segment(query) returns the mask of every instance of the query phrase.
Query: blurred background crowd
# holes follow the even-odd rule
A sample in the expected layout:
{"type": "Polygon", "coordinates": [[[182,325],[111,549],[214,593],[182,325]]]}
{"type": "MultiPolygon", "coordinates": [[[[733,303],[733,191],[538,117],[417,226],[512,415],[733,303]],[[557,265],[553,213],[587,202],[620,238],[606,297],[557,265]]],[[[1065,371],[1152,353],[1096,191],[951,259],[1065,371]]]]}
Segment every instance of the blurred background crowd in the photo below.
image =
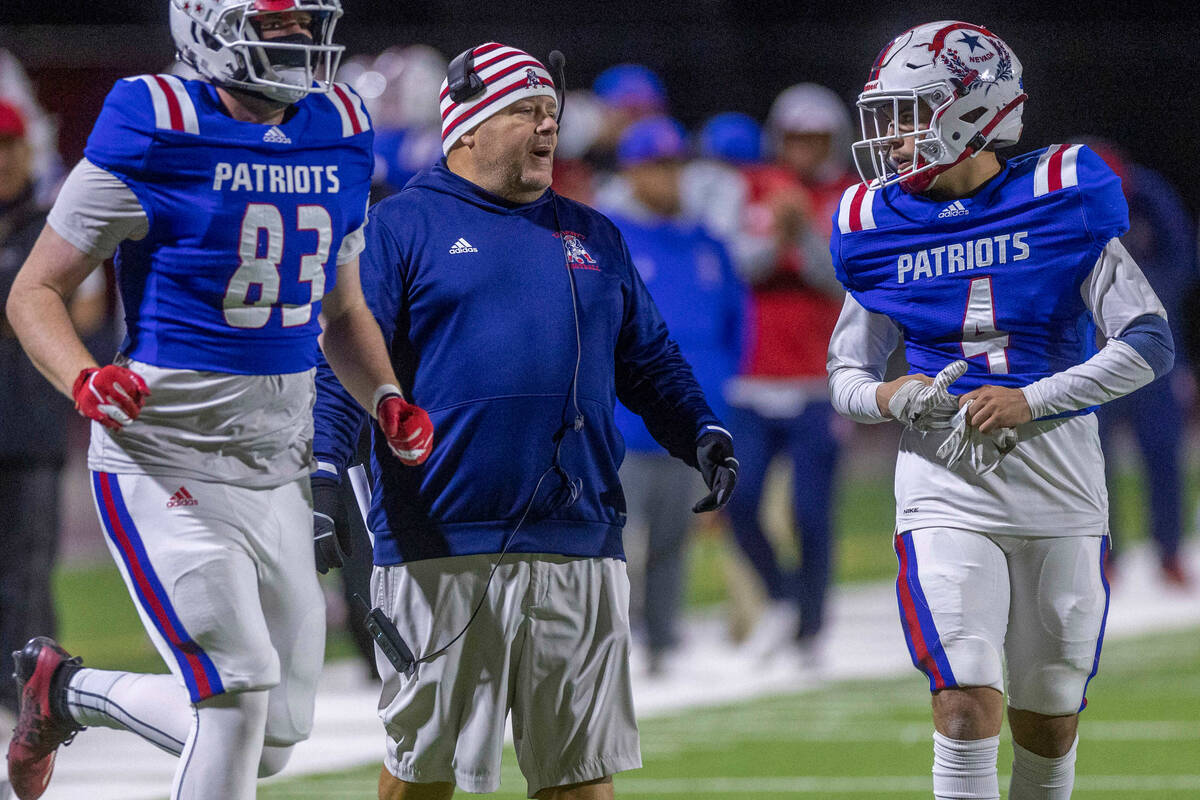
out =
{"type": "MultiPolygon", "coordinates": [[[[790,59],[772,44],[754,64],[753,26],[710,41],[702,15],[709,6],[721,25],[733,19],[730,3],[690,3],[686,25],[612,35],[615,23],[598,20],[594,37],[609,37],[605,48],[580,44],[590,36],[558,11],[534,32],[533,23],[489,27],[477,18],[459,20],[440,5],[403,29],[367,31],[361,19],[338,76],[363,96],[376,128],[375,200],[392,193],[441,156],[437,94],[449,59],[464,47],[494,38],[537,52],[557,44],[566,52],[568,86],[553,189],[601,209],[619,225],[635,263],[717,412],[733,431],[742,469],[733,502],[715,521],[696,518],[688,507],[703,492],[697,473],[666,456],[634,415],[618,416],[628,449],[622,475],[631,508],[627,532],[636,627],[650,673],[666,671],[687,652],[680,622],[686,606],[720,598],[732,639],[749,655],[794,657],[799,668],[819,662],[825,603],[832,580],[860,575],[843,561],[842,543],[857,535],[890,558],[890,478],[896,426],[856,427],[833,414],[825,384],[825,348],[843,302],[827,250],[831,219],[843,189],[860,180],[848,157],[859,126],[853,100],[876,49],[902,27],[925,19],[829,24],[826,33],[854,40],[837,64],[828,63],[837,43],[813,40],[822,60],[790,59]],[[693,66],[690,47],[715,47],[693,66]],[[857,513],[869,502],[879,507],[874,516],[857,513]],[[572,42],[584,53],[574,67],[572,42]]],[[[1133,222],[1125,242],[1167,307],[1179,347],[1174,375],[1102,409],[1100,418],[1114,486],[1131,472],[1140,491],[1113,491],[1114,575],[1119,577],[1123,534],[1132,519],[1156,549],[1164,587],[1196,587],[1179,550],[1198,525],[1188,477],[1195,472],[1198,287],[1196,159],[1177,164],[1162,154],[1178,119],[1147,148],[1136,126],[1112,127],[1104,119],[1141,110],[1166,118],[1175,111],[1147,109],[1148,97],[1115,96],[1093,115],[1055,116],[1043,86],[1030,86],[1027,135],[1017,152],[1060,141],[1086,141],[1121,175],[1133,222]]],[[[125,18],[147,26],[68,27],[57,37],[55,23],[88,19],[45,9],[7,28],[0,16],[0,154],[0,306],[67,169],[78,157],[107,88],[121,75],[173,70],[165,28],[150,34],[166,3],[142,3],[125,18]]],[[[0,505],[7,517],[0,543],[0,654],[55,625],[49,578],[52,568],[106,558],[90,505],[83,458],[87,426],[34,370],[0,318],[0,505]]],[[[85,284],[72,302],[76,323],[102,362],[114,352],[122,332],[110,270],[85,284]]],[[[1048,66],[1088,35],[1062,40],[1018,34],[996,25],[1027,65],[1027,80],[1049,81],[1048,66]]],[[[1131,28],[1119,54],[1135,66],[1140,43],[1158,28],[1131,28]]],[[[343,581],[352,589],[365,580],[370,559],[362,547],[343,581]]],[[[0,704],[12,708],[11,682],[0,680],[0,704]]],[[[802,32],[805,20],[788,18],[784,31],[802,32]]],[[[331,584],[334,622],[345,612],[331,584]]],[[[665,24],[677,3],[658,11],[665,24]]],[[[1075,50],[1076,64],[1096,55],[1075,50]]],[[[346,0],[348,23],[357,9],[346,0]]]]}

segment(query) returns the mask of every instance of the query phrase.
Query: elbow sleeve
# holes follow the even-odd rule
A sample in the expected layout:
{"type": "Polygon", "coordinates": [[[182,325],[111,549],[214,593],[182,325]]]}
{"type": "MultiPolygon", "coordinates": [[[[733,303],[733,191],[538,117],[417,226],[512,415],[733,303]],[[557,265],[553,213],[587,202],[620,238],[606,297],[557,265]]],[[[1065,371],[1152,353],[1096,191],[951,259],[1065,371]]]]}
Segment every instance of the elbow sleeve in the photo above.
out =
{"type": "Polygon", "coordinates": [[[1147,363],[1152,368],[1156,380],[1171,371],[1174,363],[1174,342],[1166,318],[1153,314],[1146,314],[1136,318],[1115,338],[1131,346],[1147,363]]]}

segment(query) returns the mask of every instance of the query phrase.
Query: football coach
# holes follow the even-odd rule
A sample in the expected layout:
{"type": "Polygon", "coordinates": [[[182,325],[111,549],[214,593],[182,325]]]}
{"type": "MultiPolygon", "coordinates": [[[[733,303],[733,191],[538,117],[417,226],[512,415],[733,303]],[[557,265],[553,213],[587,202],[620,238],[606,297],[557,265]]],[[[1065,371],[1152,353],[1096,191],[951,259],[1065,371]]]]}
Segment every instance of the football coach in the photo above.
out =
{"type": "MultiPolygon", "coordinates": [[[[556,74],[526,52],[493,42],[467,50],[451,62],[441,93],[443,159],[371,209],[361,267],[364,296],[385,334],[404,397],[428,411],[437,432],[428,460],[414,468],[387,457],[387,441],[375,435],[371,465],[374,489],[367,522],[374,539],[373,604],[394,623],[390,658],[378,658],[383,684],[379,708],[388,736],[378,795],[383,800],[450,798],[456,787],[481,794],[498,789],[506,715],[511,711],[517,757],[531,798],[612,798],[612,774],[642,765],[630,683],[628,590],[621,536],[626,504],[617,475],[625,447],[612,418],[617,399],[643,418],[654,437],[671,455],[700,470],[710,492],[692,510],[713,511],[727,503],[738,472],[730,436],[713,413],[639,276],[616,226],[600,213],[550,190],[562,95],[561,54],[551,54],[556,74]]],[[[315,415],[319,486],[343,471],[364,415],[327,369],[322,369],[315,415]]]]}

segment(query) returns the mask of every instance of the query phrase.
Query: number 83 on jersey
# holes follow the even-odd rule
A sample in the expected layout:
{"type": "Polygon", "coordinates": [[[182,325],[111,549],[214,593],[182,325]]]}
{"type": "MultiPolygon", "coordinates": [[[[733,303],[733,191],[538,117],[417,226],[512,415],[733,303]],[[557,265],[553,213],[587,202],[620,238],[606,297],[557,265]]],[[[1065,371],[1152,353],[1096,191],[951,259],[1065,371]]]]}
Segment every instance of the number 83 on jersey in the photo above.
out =
{"type": "Polygon", "coordinates": [[[329,212],[322,205],[299,205],[291,228],[286,228],[283,214],[276,205],[265,203],[248,203],[243,217],[239,240],[239,266],[230,279],[224,295],[223,308],[225,322],[235,328],[256,329],[267,326],[276,305],[282,309],[282,327],[303,326],[311,320],[313,305],[321,300],[325,292],[326,268],[332,243],[332,222],[329,212]],[[298,287],[284,291],[285,255],[292,257],[287,250],[292,238],[311,231],[316,233],[314,249],[299,256],[298,287]]]}

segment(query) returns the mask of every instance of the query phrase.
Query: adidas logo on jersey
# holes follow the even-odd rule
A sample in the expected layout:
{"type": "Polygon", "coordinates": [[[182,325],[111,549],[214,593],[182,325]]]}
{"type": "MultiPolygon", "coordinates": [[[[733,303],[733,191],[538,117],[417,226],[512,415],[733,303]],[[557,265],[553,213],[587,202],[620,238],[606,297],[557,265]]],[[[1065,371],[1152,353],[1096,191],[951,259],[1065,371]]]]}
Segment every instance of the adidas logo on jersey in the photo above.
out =
{"type": "Polygon", "coordinates": [[[464,238],[460,237],[451,247],[448,252],[451,254],[459,254],[464,253],[479,252],[478,249],[473,246],[464,238]]]}
{"type": "Polygon", "coordinates": [[[289,137],[285,134],[277,126],[273,126],[264,133],[263,141],[273,143],[288,144],[292,143],[289,137]]]}
{"type": "Polygon", "coordinates": [[[957,200],[945,208],[938,214],[938,218],[946,218],[962,216],[969,214],[969,212],[961,202],[957,200]]]}
{"type": "Polygon", "coordinates": [[[191,495],[185,487],[180,487],[166,503],[167,509],[184,506],[194,506],[198,505],[198,501],[191,495]]]}

